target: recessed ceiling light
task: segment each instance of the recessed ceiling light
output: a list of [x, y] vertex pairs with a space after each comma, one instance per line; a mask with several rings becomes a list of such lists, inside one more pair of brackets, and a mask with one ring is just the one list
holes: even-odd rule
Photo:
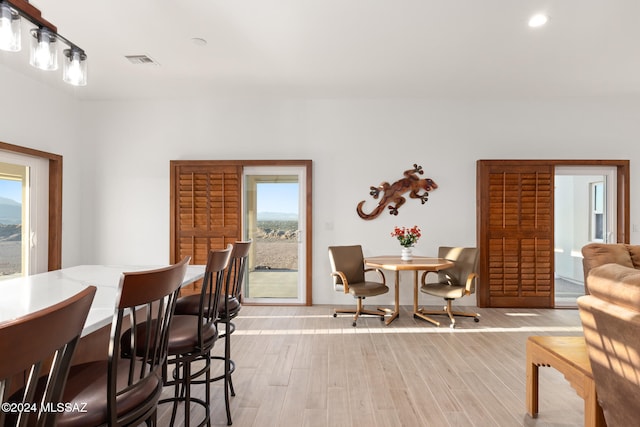
[[529, 26], [534, 28], [544, 26], [548, 21], [548, 16], [544, 14], [537, 14], [532, 16], [529, 20], [528, 24]]

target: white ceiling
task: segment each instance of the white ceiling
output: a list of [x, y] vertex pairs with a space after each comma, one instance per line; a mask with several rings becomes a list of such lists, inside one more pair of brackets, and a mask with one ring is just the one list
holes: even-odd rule
[[[130, 98], [138, 97], [196, 95], [228, 97], [261, 96], [288, 97], [489, 97], [552, 96], [624, 96], [640, 94], [640, 0], [108, 0], [33, 0], [45, 19], [58, 26], [58, 32], [86, 50], [89, 60], [89, 82], [87, 87], [71, 89], [61, 82], [61, 71], [53, 74], [30, 69], [26, 61], [3, 51], [1, 63], [59, 86], [83, 99]], [[527, 26], [528, 17], [537, 12], [550, 14], [550, 21], [544, 28], [532, 29]], [[147, 54], [161, 65], [132, 65], [124, 55]], [[205, 47], [194, 44], [192, 38], [207, 39]]]

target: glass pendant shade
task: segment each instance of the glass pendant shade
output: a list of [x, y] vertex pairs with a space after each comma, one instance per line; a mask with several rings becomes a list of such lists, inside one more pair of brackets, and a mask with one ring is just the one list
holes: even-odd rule
[[42, 28], [31, 31], [33, 36], [32, 40], [30, 56], [30, 64], [38, 69], [47, 70], [56, 70], [58, 67], [56, 38], [54, 34], [45, 28]]
[[0, 50], [14, 52], [22, 50], [21, 49], [20, 16], [5, 3], [0, 3]]
[[31, 35], [30, 64], [34, 67], [46, 71], [58, 69], [58, 58], [59, 44], [61, 43], [69, 48], [64, 50], [64, 59], [63, 80], [72, 85], [84, 87], [87, 83], [87, 57], [84, 51], [76, 45], [57, 32], [57, 27], [42, 17], [39, 9], [29, 3], [29, 0], [0, 0], [0, 51], [16, 52], [21, 50], [21, 33], [23, 29], [22, 18], [32, 28], [28, 30]]
[[76, 49], [66, 49], [64, 52], [63, 80], [68, 83], [75, 86], [85, 86], [87, 83], [87, 69], [86, 54], [80, 50]]

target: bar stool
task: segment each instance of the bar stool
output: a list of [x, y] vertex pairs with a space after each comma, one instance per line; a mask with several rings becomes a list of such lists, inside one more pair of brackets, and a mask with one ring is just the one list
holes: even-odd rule
[[[202, 289], [199, 295], [194, 295], [198, 299], [197, 315], [187, 315], [175, 314], [170, 328], [168, 346], [168, 353], [169, 357], [165, 371], [165, 386], [174, 385], [174, 397], [163, 399], [159, 403], [173, 402], [171, 421], [172, 426], [175, 421], [178, 403], [183, 401], [185, 413], [184, 423], [185, 427], [190, 427], [190, 407], [192, 402], [204, 407], [205, 415], [199, 426], [206, 424], [210, 427], [210, 412], [211, 402], [209, 382], [211, 381], [210, 371], [211, 351], [218, 337], [217, 323], [222, 290], [224, 283], [224, 271], [228, 264], [232, 250], [232, 245], [228, 245], [226, 250], [213, 250], [209, 252]], [[191, 385], [199, 383], [192, 380], [205, 374], [205, 400], [191, 397]], [[193, 374], [191, 368], [192, 363], [199, 360], [204, 360], [204, 367]], [[168, 371], [170, 366], [176, 366], [172, 371], [172, 378], [168, 378]]]
[[[25, 425], [54, 426], [58, 413], [54, 410], [39, 411], [44, 408], [57, 408], [57, 404], [64, 401], [63, 394], [71, 360], [78, 342], [96, 291], [96, 286], [90, 286], [77, 294], [57, 304], [27, 315], [0, 324], [0, 400], [3, 409], [0, 413], [0, 425]], [[28, 373], [26, 385], [9, 397], [13, 378], [21, 379], [24, 372]], [[20, 405], [21, 411], [12, 412], [4, 410], [6, 402], [12, 402]], [[47, 361], [54, 355], [52, 366], [48, 368]], [[38, 380], [43, 373], [43, 381]], [[45, 391], [44, 383], [48, 384]]]
[[[231, 335], [235, 330], [235, 325], [232, 321], [238, 314], [241, 308], [242, 283], [247, 266], [246, 263], [248, 258], [251, 241], [239, 241], [234, 243], [229, 262], [225, 275], [225, 294], [221, 296], [218, 308], [218, 324], [225, 324], [225, 331], [218, 336], [225, 339], [225, 351], [224, 356], [214, 356], [210, 358], [224, 361], [224, 370], [222, 375], [202, 381], [192, 381], [192, 383], [213, 382], [224, 378], [225, 407], [227, 415], [227, 424], [232, 425], [229, 394], [235, 396], [231, 375], [235, 369], [235, 364], [231, 357]], [[189, 295], [179, 299], [176, 305], [176, 315], [197, 315], [198, 295]]]
[[[113, 318], [107, 359], [80, 364], [71, 368], [63, 397], [60, 401], [81, 408], [86, 411], [66, 411], [58, 414], [57, 427], [75, 426], [82, 427], [102, 425], [116, 426], [135, 425], [145, 422], [149, 425], [156, 425], [157, 406], [163, 387], [162, 370], [167, 360], [169, 330], [179, 290], [183, 280], [190, 257], [185, 257], [181, 262], [168, 267], [152, 270], [123, 273], [120, 280], [118, 297]], [[136, 332], [121, 340], [123, 329], [127, 327]]]

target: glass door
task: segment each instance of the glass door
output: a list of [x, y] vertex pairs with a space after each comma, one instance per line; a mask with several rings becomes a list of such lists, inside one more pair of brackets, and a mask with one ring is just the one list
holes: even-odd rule
[[274, 166], [244, 167], [243, 195], [244, 193], [244, 237], [253, 241], [248, 263], [248, 272], [244, 286], [243, 295], [246, 301], [256, 303], [304, 303], [306, 289], [304, 285], [306, 252], [304, 236], [306, 212], [305, 169], [301, 167]]
[[554, 278], [555, 288], [555, 307], [576, 307], [576, 298], [584, 294], [584, 277], [581, 248], [588, 243], [616, 243], [617, 227], [616, 221], [617, 215], [617, 199], [616, 167], [596, 166], [557, 166], [555, 172], [555, 202], [554, 228], [555, 274]]

